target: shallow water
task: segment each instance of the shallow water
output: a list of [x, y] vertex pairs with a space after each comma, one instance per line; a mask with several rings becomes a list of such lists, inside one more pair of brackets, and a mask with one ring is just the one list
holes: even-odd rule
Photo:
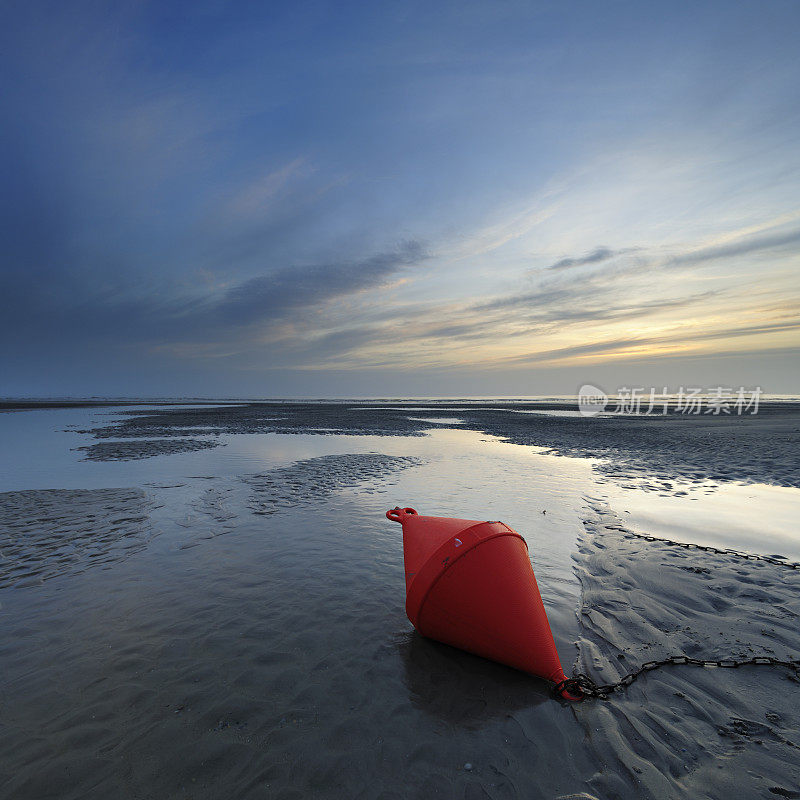
[[[656, 646], [661, 611], [675, 584], [658, 585], [660, 567], [634, 582], [632, 566], [591, 556], [583, 525], [602, 506], [636, 531], [791, 556], [799, 550], [791, 525], [799, 490], [752, 486], [697, 486], [677, 497], [599, 477], [591, 459], [566, 458], [439, 423], [424, 436], [355, 436], [261, 433], [208, 436], [221, 447], [131, 461], [86, 462], [79, 448], [95, 442], [81, 431], [119, 418], [107, 409], [57, 409], [0, 415], [0, 487], [6, 536], [15, 542], [3, 551], [0, 614], [5, 630], [2, 645], [0, 796], [121, 797], [554, 797], [582, 790], [622, 798], [696, 791], [698, 784], [672, 777], [676, 748], [658, 746], [649, 757], [655, 774], [616, 781], [604, 773], [629, 758], [643, 721], [641, 703], [609, 718], [598, 704], [569, 707], [553, 700], [543, 682], [420, 638], [405, 619], [401, 529], [384, 518], [386, 508], [408, 504], [427, 514], [503, 520], [525, 536], [565, 670], [577, 661], [607, 675], [615, 643], [630, 656]], [[780, 591], [770, 567], [728, 613], [775, 593], [791, 618], [789, 589]], [[633, 616], [619, 606], [620, 598], [642, 587], [660, 601]], [[589, 590], [604, 614], [588, 626], [579, 614]], [[694, 601], [709, 605], [720, 590], [700, 583]], [[697, 753], [685, 775], [701, 776], [708, 765]], [[692, 714], [703, 716], [703, 699], [693, 696]], [[639, 641], [625, 626], [649, 632]], [[684, 691], [687, 680], [677, 676], [674, 691]], [[670, 706], [668, 695], [648, 712]]]
[[[7, 632], [3, 645], [5, 726], [0, 736], [9, 796], [35, 796], [46, 787], [63, 797], [153, 794], [164, 796], [381, 796], [420, 796], [486, 783], [501, 792], [528, 782], [529, 728], [546, 724], [558, 741], [576, 721], [559, 704], [550, 702], [546, 685], [418, 638], [405, 617], [401, 530], [383, 516], [397, 502], [430, 513], [504, 519], [528, 538], [558, 645], [567, 664], [575, 658], [577, 583], [570, 561], [589, 464], [576, 460], [533, 457], [527, 449], [493, 442], [471, 431], [437, 430], [424, 437], [350, 437], [270, 434], [222, 436], [224, 448], [125, 462], [87, 462], [69, 448], [86, 444], [89, 437], [59, 430], [108, 420], [104, 413], [70, 410], [16, 415], [16, 450], [29, 446], [15, 469], [2, 471], [3, 489], [142, 487], [149, 502], [146, 526], [121, 538], [147, 547], [106, 546], [102, 557], [38, 571], [26, 562], [18, 585], [0, 591]], [[75, 551], [107, 518], [76, 526], [76, 495], [33, 493], [18, 515], [36, 520], [23, 530], [40, 563], [59, 562], [66, 550]], [[360, 476], [358, 456], [372, 453], [417, 459], [415, 463]], [[253, 512], [263, 494], [254, 475], [272, 476], [269, 491], [288, 500], [267, 517]], [[552, 794], [581, 784], [577, 773], [548, 780]], [[43, 527], [60, 531], [59, 541], [37, 546], [31, 533]], [[346, 481], [333, 480], [344, 469]]]
[[677, 541], [690, 542], [763, 554], [779, 554], [793, 561], [800, 561], [800, 537], [797, 526], [800, 510], [800, 490], [788, 487], [759, 484], [700, 484], [685, 487], [686, 494], [643, 492], [639, 489], [605, 485], [600, 493], [609, 501], [618, 513], [623, 513], [625, 523], [634, 530]]

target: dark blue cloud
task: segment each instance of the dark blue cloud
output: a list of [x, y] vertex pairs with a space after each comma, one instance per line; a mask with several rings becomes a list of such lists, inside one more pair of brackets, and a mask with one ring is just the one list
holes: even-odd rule
[[5, 313], [0, 316], [0, 335], [10, 338], [24, 336], [29, 343], [34, 340], [53, 343], [65, 329], [75, 342], [98, 337], [105, 341], [137, 342], [210, 341], [241, 336], [241, 328], [295, 318], [344, 296], [375, 287], [428, 258], [425, 249], [419, 242], [404, 242], [393, 250], [363, 259], [277, 269], [235, 284], [222, 291], [195, 291], [178, 294], [174, 285], [168, 295], [154, 286], [138, 287], [130, 283], [103, 290], [97, 286], [92, 275], [74, 276], [56, 272], [33, 281], [25, 270], [0, 274], [0, 307]]
[[551, 271], [558, 271], [568, 269], [575, 267], [599, 263], [608, 260], [623, 251], [614, 251], [604, 247], [600, 247], [583, 256], [564, 258], [544, 268]]
[[312, 307], [345, 294], [369, 289], [386, 281], [403, 268], [420, 263], [428, 256], [420, 242], [405, 242], [395, 250], [375, 255], [359, 261], [326, 264], [297, 269], [283, 269], [248, 280], [228, 290], [215, 305], [215, 310], [227, 324], [240, 325], [271, 319], [284, 317], [299, 308]]

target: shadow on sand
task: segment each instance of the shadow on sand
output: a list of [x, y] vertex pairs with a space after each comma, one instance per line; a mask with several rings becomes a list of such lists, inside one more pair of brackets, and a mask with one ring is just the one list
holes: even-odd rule
[[527, 674], [426, 638], [414, 631], [399, 639], [397, 646], [404, 663], [406, 684], [412, 704], [417, 708], [448, 723], [471, 728], [479, 726], [489, 720], [508, 716], [519, 710], [531, 708], [553, 698], [545, 682]]

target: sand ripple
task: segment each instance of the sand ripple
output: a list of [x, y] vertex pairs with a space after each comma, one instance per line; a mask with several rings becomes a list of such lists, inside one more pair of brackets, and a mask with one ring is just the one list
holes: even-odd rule
[[82, 447], [76, 449], [87, 453], [83, 460], [92, 461], [111, 461], [138, 460], [163, 455], [190, 452], [217, 447], [221, 444], [219, 441], [190, 438], [174, 438], [172, 439], [150, 439], [126, 441], [105, 441]]
[[271, 514], [283, 508], [316, 501], [338, 490], [368, 481], [372, 491], [383, 490], [389, 483], [388, 479], [391, 473], [421, 463], [419, 459], [411, 457], [394, 457], [382, 454], [347, 454], [324, 456], [297, 462], [267, 473], [246, 477], [245, 481], [251, 486], [252, 493], [249, 505], [254, 514]]
[[88, 568], [116, 561], [146, 546], [150, 536], [147, 501], [143, 492], [135, 489], [101, 489], [97, 490], [35, 490], [0, 493], [0, 587], [36, 585], [54, 577], [83, 571]]
[[[598, 502], [592, 502], [585, 536], [576, 559], [582, 586], [580, 668], [600, 682], [613, 682], [642, 663], [675, 654], [714, 659], [769, 655], [783, 660], [800, 658], [800, 572], [761, 562], [752, 562], [719, 553], [700, 553], [628, 536], [618, 517]], [[688, 797], [756, 797], [778, 795], [800, 784], [800, 682], [794, 674], [778, 667], [748, 667], [735, 670], [676, 666], [653, 671], [607, 702], [584, 703], [579, 712], [602, 766], [591, 783], [601, 796]]]

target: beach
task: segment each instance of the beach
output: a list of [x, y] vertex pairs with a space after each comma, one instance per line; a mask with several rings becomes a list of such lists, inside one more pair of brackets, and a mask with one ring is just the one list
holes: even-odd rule
[[[399, 504], [426, 514], [504, 521], [525, 537], [564, 670], [589, 673], [598, 683], [613, 682], [648, 661], [679, 654], [705, 659], [800, 658], [800, 537], [795, 533], [800, 496], [800, 404], [765, 401], [755, 416], [581, 416], [565, 401], [384, 401], [144, 404], [2, 404], [0, 431], [5, 445], [0, 466], [0, 752], [0, 797], [353, 798], [657, 798], [800, 797], [800, 680], [795, 672], [771, 665], [734, 669], [669, 666], [648, 673], [608, 699], [572, 704], [556, 699], [541, 680], [422, 638], [406, 619], [402, 538], [384, 511]], [[766, 562], [719, 551], [729, 549], [770, 557]]]

